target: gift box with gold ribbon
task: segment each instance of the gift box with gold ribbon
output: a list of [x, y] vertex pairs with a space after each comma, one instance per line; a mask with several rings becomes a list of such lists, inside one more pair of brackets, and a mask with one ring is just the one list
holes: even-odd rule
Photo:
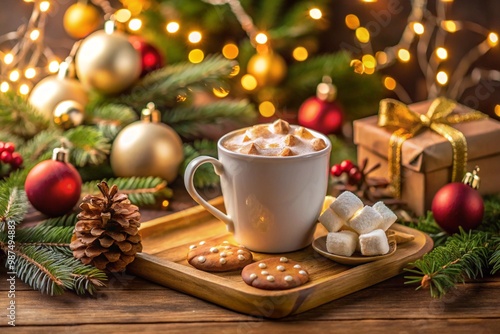
[[480, 112], [444, 98], [407, 105], [392, 99], [385, 99], [381, 101], [378, 115], [354, 121], [354, 141], [357, 146], [358, 161], [363, 161], [366, 157], [370, 166], [380, 162], [381, 166], [369, 176], [386, 177], [391, 183], [390, 189], [394, 197], [403, 199], [417, 215], [422, 215], [431, 208], [432, 199], [437, 191], [447, 183], [461, 180], [466, 171], [471, 170], [476, 166], [480, 167], [481, 185], [479, 191], [483, 194], [500, 193], [500, 123]]

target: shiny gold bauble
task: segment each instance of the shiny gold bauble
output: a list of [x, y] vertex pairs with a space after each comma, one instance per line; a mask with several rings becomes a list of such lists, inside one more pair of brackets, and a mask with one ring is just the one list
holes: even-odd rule
[[125, 34], [118, 31], [110, 33], [100, 30], [92, 34], [83, 40], [76, 55], [75, 64], [77, 75], [84, 86], [88, 89], [94, 89], [104, 94], [114, 94], [119, 93], [130, 87], [139, 77], [141, 73], [141, 60], [140, 55], [134, 48]]
[[96, 7], [89, 4], [86, 4], [78, 2], [68, 7], [63, 18], [63, 27], [70, 36], [76, 39], [81, 39], [87, 36], [98, 28], [102, 22], [102, 15]]
[[173, 129], [162, 123], [158, 123], [139, 121], [127, 126], [120, 132], [113, 142], [110, 160], [112, 169], [116, 176], [122, 177], [143, 176], [155, 176], [160, 177], [170, 182], [176, 178], [180, 164], [183, 160], [183, 148], [181, 139]]
[[247, 65], [247, 72], [255, 77], [259, 85], [263, 86], [268, 85], [275, 85], [279, 83], [284, 78], [286, 74], [287, 68], [286, 64], [283, 58], [278, 54], [270, 52], [266, 53], [258, 53], [252, 56], [249, 61]]
[[82, 124], [84, 119], [84, 106], [77, 102], [72, 100], [68, 100], [60, 102], [55, 108], [53, 115], [53, 120], [56, 125], [65, 130], [78, 126]]
[[33, 106], [48, 120], [52, 120], [55, 108], [61, 101], [71, 100], [76, 102], [83, 106], [87, 105], [88, 99], [87, 92], [78, 80], [68, 77], [62, 78], [57, 75], [51, 75], [39, 81], [32, 90], [28, 99], [29, 103]]

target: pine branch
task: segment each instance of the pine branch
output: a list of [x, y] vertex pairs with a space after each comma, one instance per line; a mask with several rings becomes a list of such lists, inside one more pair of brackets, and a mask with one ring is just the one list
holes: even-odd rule
[[24, 141], [22, 138], [12, 134], [12, 133], [7, 130], [9, 129], [4, 129], [0, 130], [0, 141], [6, 142], [10, 142], [14, 143], [16, 147], [20, 147], [23, 143], [24, 145]]
[[490, 257], [489, 264], [492, 269], [490, 274], [496, 274], [500, 269], [500, 234], [499, 236], [498, 234], [493, 236], [491, 241], [492, 243], [492, 247], [491, 247], [494, 251]]
[[173, 128], [181, 136], [188, 139], [192, 139], [197, 137], [201, 137], [205, 128], [209, 125], [221, 127], [229, 124], [234, 125], [238, 128], [252, 124], [256, 121], [257, 115], [254, 106], [245, 100], [237, 101], [218, 101], [202, 106], [179, 107], [171, 110], [163, 115], [163, 121]]
[[[67, 289], [71, 287], [71, 269], [62, 263], [67, 258], [63, 254], [39, 247], [35, 246], [27, 246], [20, 249], [16, 248], [13, 252], [15, 255], [14, 269], [8, 267], [9, 270], [15, 272], [20, 279], [35, 289], [50, 295], [57, 295], [61, 294]], [[5, 249], [5, 244], [0, 243], [0, 247], [6, 253], [9, 251]]]
[[202, 62], [198, 64], [183, 63], [171, 65], [150, 73], [134, 86], [128, 94], [123, 94], [107, 102], [128, 105], [137, 110], [143, 109], [149, 102], [153, 101], [159, 106], [174, 106], [178, 100], [179, 96], [183, 98], [187, 98], [195, 88], [200, 87], [207, 89], [221, 86], [221, 78], [228, 77], [235, 63], [220, 56], [209, 56]]
[[[130, 201], [135, 205], [142, 206], [154, 205], [158, 200], [172, 197], [172, 190], [167, 187], [167, 183], [163, 179], [156, 177], [131, 177], [129, 178], [112, 178], [105, 180], [109, 185], [117, 185], [117, 186], [121, 193], [127, 194]], [[82, 189], [82, 195], [93, 194], [98, 194], [99, 192], [96, 185], [99, 181], [90, 181], [83, 184]]]
[[[185, 158], [180, 167], [179, 174], [184, 175], [187, 165], [195, 158], [201, 155], [206, 155], [214, 157], [217, 157], [217, 145], [215, 142], [204, 139], [202, 140], [196, 141], [191, 144], [184, 144], [184, 154]], [[213, 168], [208, 164], [204, 164], [198, 168], [194, 176], [194, 185], [199, 188], [214, 186], [218, 185], [220, 181], [219, 176], [215, 173]]]
[[464, 281], [466, 277], [474, 279], [483, 275], [483, 271], [487, 269], [490, 255], [489, 243], [491, 242], [491, 235], [486, 232], [471, 232], [467, 233], [461, 230], [460, 234], [456, 234], [449, 238], [445, 245], [436, 248], [432, 251], [410, 265], [414, 266], [414, 269], [405, 269], [415, 275], [404, 277], [409, 280], [404, 283], [421, 283], [417, 289], [424, 288], [429, 288], [432, 297], [441, 297], [445, 294], [457, 284]]
[[484, 216], [482, 224], [479, 227], [480, 230], [498, 234], [500, 233], [500, 194], [495, 196], [486, 196], [484, 199]]
[[64, 215], [59, 217], [49, 218], [45, 220], [36, 226], [40, 226], [61, 227], [74, 227], [77, 221], [77, 213], [69, 213], [71, 214]]
[[19, 149], [19, 153], [23, 156], [24, 160], [24, 166], [29, 169], [33, 166], [40, 161], [48, 159], [51, 157], [53, 149], [61, 145], [62, 131], [58, 129], [52, 129], [40, 132]]
[[59, 226], [37, 225], [38, 226], [27, 228], [21, 228], [16, 230], [16, 245], [22, 247], [30, 245], [33, 246], [42, 246], [51, 250], [60, 252], [68, 256], [72, 256], [72, 252], [69, 247], [73, 233], [74, 226], [64, 226], [66, 227]]
[[24, 99], [14, 93], [8, 92], [0, 94], [0, 130], [7, 130], [14, 135], [27, 139], [32, 137], [42, 130], [49, 128], [49, 121], [47, 120], [40, 114]]
[[107, 281], [107, 277], [104, 272], [94, 267], [81, 264], [81, 262], [73, 258], [68, 260], [67, 265], [70, 265], [72, 269], [71, 277], [73, 278], [73, 284], [71, 289], [75, 291], [79, 295], [89, 294], [92, 295], [96, 292], [97, 288], [105, 286], [105, 281]]
[[10, 187], [6, 183], [0, 184], [0, 236], [5, 230], [7, 221], [14, 221], [15, 225], [22, 221], [27, 211], [28, 207], [28, 202], [25, 191], [16, 187]]
[[88, 126], [80, 126], [69, 130], [64, 133], [64, 136], [71, 142], [70, 159], [76, 166], [81, 167], [88, 165], [98, 165], [104, 162], [107, 158], [111, 147], [110, 140], [95, 128]]
[[104, 137], [113, 140], [122, 128], [138, 119], [136, 112], [130, 107], [125, 105], [109, 103], [109, 104], [99, 105], [93, 109], [91, 117], [92, 119], [92, 123], [96, 125], [98, 131], [102, 133]]

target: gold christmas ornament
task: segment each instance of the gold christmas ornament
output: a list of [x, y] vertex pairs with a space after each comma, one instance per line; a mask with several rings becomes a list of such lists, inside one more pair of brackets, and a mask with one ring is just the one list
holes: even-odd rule
[[88, 3], [77, 2], [69, 7], [66, 11], [63, 18], [63, 25], [66, 32], [72, 37], [76, 39], [81, 39], [87, 36], [96, 30], [102, 22], [102, 17], [98, 9], [94, 6]]
[[93, 33], [83, 40], [76, 55], [75, 63], [77, 75], [86, 89], [94, 89], [104, 94], [116, 94], [121, 92], [130, 87], [139, 77], [141, 73], [141, 58], [139, 52], [135, 50], [125, 34], [114, 30], [114, 22], [108, 21], [105, 25], [105, 30], [101, 30]]
[[75, 101], [71, 100], [67, 100], [61, 102], [55, 107], [53, 116], [53, 120], [55, 124], [65, 130], [78, 126], [82, 124], [84, 119], [84, 107], [79, 103]]
[[247, 65], [247, 72], [255, 77], [257, 81], [260, 86], [271, 85], [275, 85], [279, 83], [286, 75], [287, 67], [285, 62], [283, 58], [278, 54], [271, 52], [266, 52], [262, 53], [258, 53], [252, 56], [249, 61]]
[[49, 120], [52, 120], [55, 108], [61, 101], [71, 100], [83, 106], [87, 105], [88, 99], [87, 92], [78, 80], [75, 79], [68, 76], [69, 70], [69, 60], [60, 64], [60, 68], [58, 74], [49, 76], [39, 81], [32, 90], [28, 99], [30, 104]]
[[112, 147], [110, 160], [113, 171], [115, 175], [120, 177], [143, 176], [157, 176], [171, 182], [176, 178], [180, 164], [184, 160], [182, 140], [175, 131], [167, 125], [160, 122], [160, 116], [153, 103], [149, 103], [147, 108], [142, 111], [141, 121], [135, 122], [125, 127], [114, 140]]

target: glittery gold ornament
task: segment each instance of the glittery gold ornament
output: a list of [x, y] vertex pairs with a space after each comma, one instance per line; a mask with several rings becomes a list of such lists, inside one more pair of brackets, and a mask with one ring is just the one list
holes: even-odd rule
[[68, 76], [69, 70], [69, 60], [60, 64], [60, 68], [58, 74], [49, 76], [38, 82], [32, 90], [28, 99], [29, 103], [37, 109], [47, 120], [52, 120], [55, 108], [61, 101], [71, 100], [83, 106], [87, 105], [88, 99], [87, 92], [79, 81]]
[[84, 119], [84, 107], [79, 103], [75, 101], [71, 100], [67, 100], [61, 102], [55, 107], [53, 116], [53, 120], [56, 125], [66, 130], [77, 126], [82, 124]]
[[135, 122], [125, 127], [118, 135], [113, 142], [110, 159], [112, 169], [116, 176], [124, 177], [139, 176], [155, 176], [160, 177], [170, 182], [176, 178], [180, 164], [183, 160], [183, 148], [181, 139], [175, 131], [165, 124], [160, 122], [160, 116], [153, 103], [149, 103], [147, 108], [142, 111], [141, 121]]
[[141, 61], [140, 54], [134, 48], [124, 33], [114, 30], [114, 24], [111, 20], [105, 23], [105, 30], [101, 30], [93, 33], [83, 40], [76, 55], [75, 63], [77, 75], [84, 86], [88, 89], [94, 89], [104, 94], [116, 94], [121, 92], [130, 87], [139, 77], [141, 73]]
[[271, 52], [265, 52], [263, 53], [258, 53], [252, 56], [249, 61], [247, 65], [247, 72], [255, 77], [259, 85], [263, 86], [266, 85], [273, 85], [277, 84], [284, 78], [286, 74], [287, 68], [286, 64], [284, 60], [279, 54]]

